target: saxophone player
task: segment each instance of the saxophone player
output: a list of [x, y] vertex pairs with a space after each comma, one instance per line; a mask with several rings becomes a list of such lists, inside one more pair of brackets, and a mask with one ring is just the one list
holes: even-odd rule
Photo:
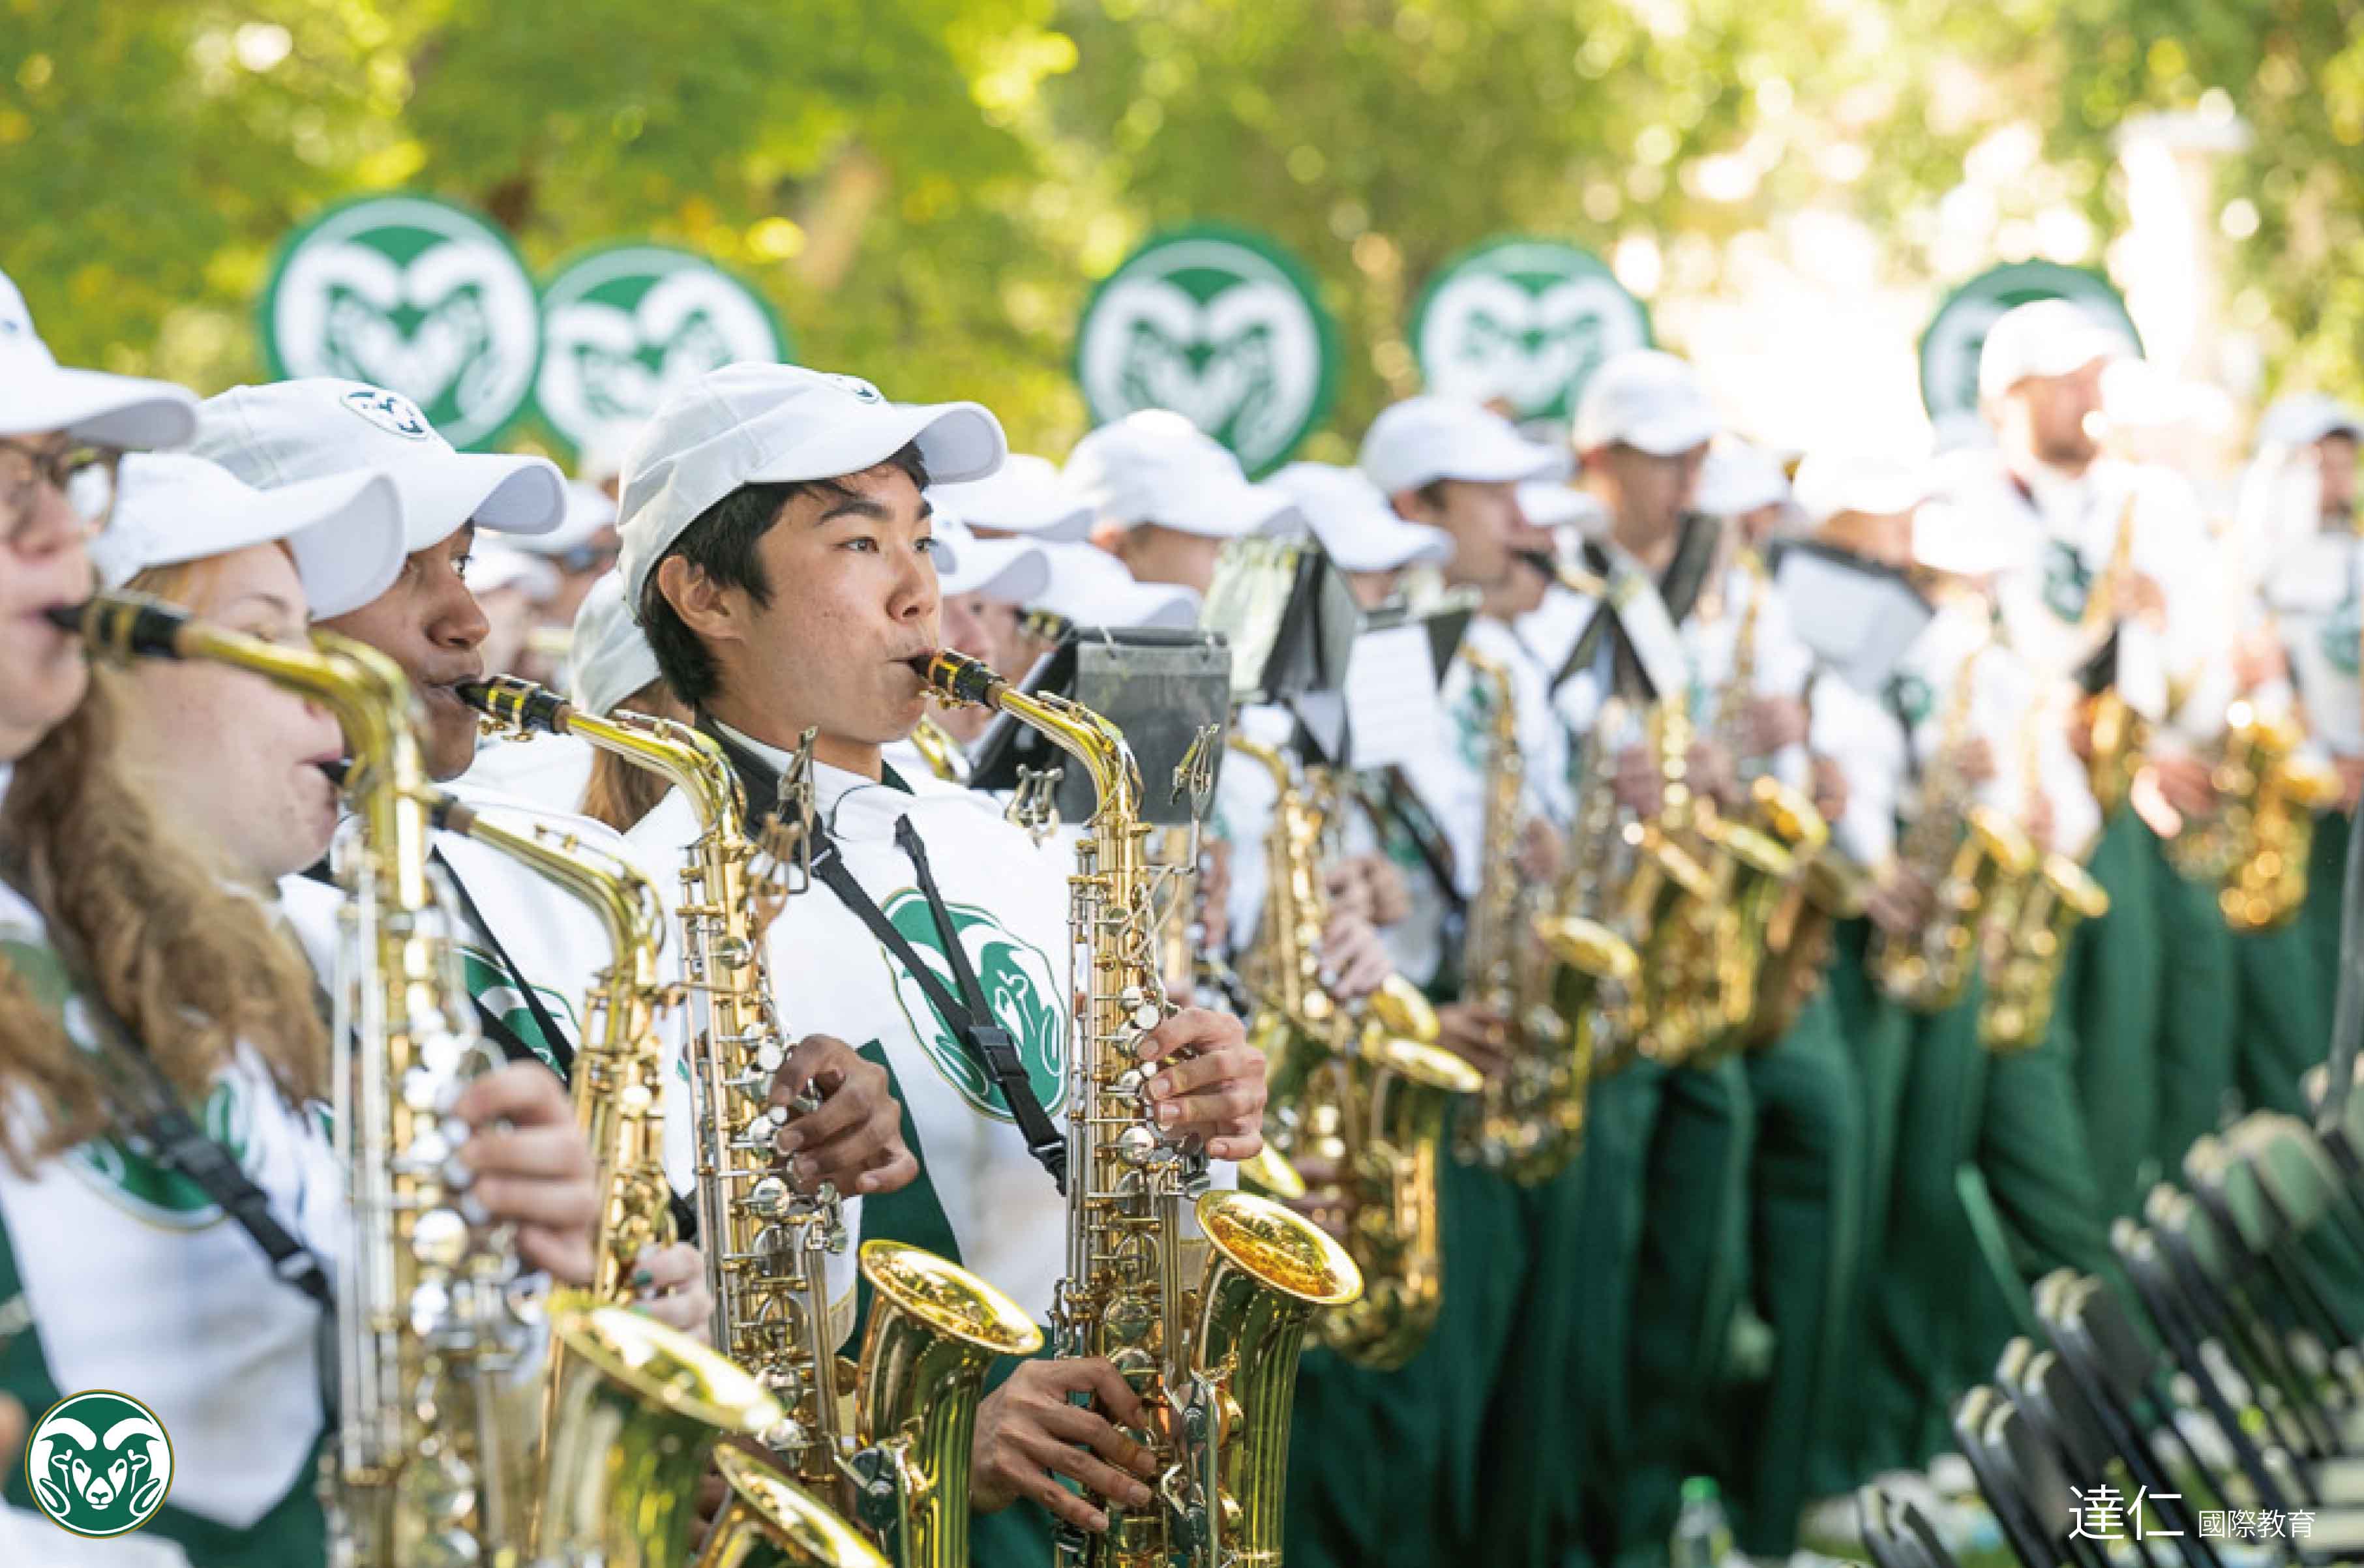
[[[180, 1444], [173, 1487], [144, 1531], [160, 1562], [319, 1563], [328, 1556], [311, 1466], [323, 1417], [313, 1359], [321, 1312], [202, 1185], [162, 1164], [95, 1051], [139, 1052], [160, 1068], [173, 1100], [236, 1132], [229, 1161], [324, 1276], [337, 1272], [348, 1219], [337, 1166], [310, 1105], [326, 1080], [325, 1042], [303, 956], [273, 928], [272, 881], [318, 856], [334, 823], [316, 760], [337, 748], [334, 728], [298, 700], [228, 671], [185, 671], [182, 683], [93, 676], [76, 639], [43, 617], [89, 595], [92, 538], [112, 517], [126, 532], [106, 545], [109, 578], [173, 573], [207, 611], [300, 638], [310, 600], [374, 595], [398, 569], [401, 521], [390, 480], [370, 473], [276, 501], [184, 458], [153, 469], [117, 467], [121, 449], [182, 445], [195, 428], [195, 398], [168, 384], [58, 369], [0, 279], [0, 601], [6, 605], [0, 670], [0, 1063], [13, 1107], [0, 1142], [0, 1394], [37, 1416], [66, 1393], [95, 1386], [121, 1390], [150, 1405]], [[589, 1164], [562, 1094], [534, 1067], [480, 1080], [455, 1109], [474, 1126], [511, 1122], [464, 1145], [482, 1202], [534, 1233], [538, 1259], [565, 1277], [588, 1277], [593, 1203]], [[239, 720], [185, 726], [170, 753], [126, 725], [161, 725], [184, 706]], [[0, 1540], [56, 1540], [50, 1525], [0, 1507]], [[123, 1030], [102, 1049], [87, 1022], [102, 1010]], [[7, 1502], [28, 1501], [13, 1470]]]
[[[773, 921], [765, 944], [784, 1022], [807, 1033], [795, 1053], [853, 1057], [890, 1084], [909, 1135], [880, 1139], [836, 1094], [780, 1138], [800, 1188], [833, 1175], [863, 1235], [906, 1240], [975, 1269], [1040, 1319], [1064, 1263], [1065, 1208], [1052, 1175], [1029, 1150], [1062, 1103], [1069, 995], [1066, 867], [977, 796], [927, 776], [906, 778], [882, 756], [925, 715], [928, 692], [911, 660], [940, 646], [940, 601], [927, 484], [989, 474], [1005, 450], [998, 422], [977, 405], [892, 405], [865, 381], [789, 367], [741, 365], [708, 373], [668, 400], [631, 454], [623, 485], [622, 563], [629, 593], [669, 685], [730, 756], [760, 809], [804, 731], [812, 730], [816, 884]], [[1105, 1528], [1105, 1516], [1061, 1478], [1135, 1507], [1147, 1503], [1147, 1452], [1119, 1429], [1141, 1421], [1141, 1402], [1104, 1359], [1025, 1362], [983, 1401], [976, 1429], [970, 1499], [978, 1562], [1039, 1562], [1049, 1551], [1043, 1511], [1087, 1531]], [[1260, 1149], [1263, 1073], [1236, 1021], [1186, 1008], [1151, 1032], [1151, 1093], [1164, 1126], [1199, 1135], [1217, 1160], [1244, 1159]], [[686, 802], [675, 794], [637, 825], [630, 838], [652, 856], [669, 856], [697, 834]]]
[[[234, 388], [201, 404], [195, 452], [264, 491], [364, 470], [388, 473], [404, 499], [405, 562], [392, 584], [374, 596], [316, 622], [392, 657], [423, 698], [426, 766], [439, 783], [459, 780], [477, 753], [477, 719], [452, 689], [485, 673], [481, 647], [488, 627], [465, 574], [477, 531], [533, 535], [555, 528], [563, 513], [563, 487], [555, 469], [542, 458], [455, 452], [407, 397], [362, 384], [317, 378]], [[577, 1009], [608, 948], [605, 931], [585, 906], [517, 862], [457, 832], [437, 831], [432, 851], [452, 881], [464, 933], [458, 945], [464, 980], [485, 1033], [510, 1062], [538, 1062], [564, 1083], [582, 1033]], [[696, 1329], [707, 1311], [694, 1247], [680, 1242], [643, 1257], [630, 1284], [670, 1327]], [[491, 817], [528, 827], [551, 816], [525, 802], [462, 786], [456, 793]], [[315, 955], [334, 951], [310, 901], [290, 910]], [[614, 834], [588, 817], [568, 817], [563, 829], [599, 847], [620, 847]]]
[[[983, 662], [1007, 681], [1020, 682], [1032, 663], [1031, 646], [1020, 627], [1021, 613], [1050, 583], [1050, 559], [1042, 546], [1023, 538], [982, 539], [965, 529], [956, 515], [939, 503], [935, 514], [942, 646]], [[911, 737], [890, 749], [886, 759], [900, 773], [932, 773], [951, 782], [966, 782], [968, 752], [991, 723], [990, 710], [957, 706], [930, 719]]]

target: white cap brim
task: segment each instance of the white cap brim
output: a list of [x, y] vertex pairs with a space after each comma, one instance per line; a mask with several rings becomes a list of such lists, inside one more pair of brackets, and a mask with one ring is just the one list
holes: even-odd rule
[[471, 522], [486, 530], [516, 535], [540, 535], [555, 529], [566, 515], [565, 484], [559, 470], [546, 459], [524, 455], [438, 451], [422, 450], [416, 460], [391, 470], [402, 495], [407, 548], [414, 551], [438, 544]]
[[170, 383], [54, 366], [39, 350], [28, 355], [9, 354], [0, 360], [0, 437], [61, 430], [80, 440], [133, 450], [164, 450], [184, 446], [195, 438], [197, 398], [188, 390]]
[[958, 483], [983, 477], [997, 469], [1006, 450], [1000, 425], [984, 406], [967, 401], [938, 405], [897, 405], [875, 404], [866, 417], [847, 419], [743, 474], [739, 484], [808, 482], [861, 473], [889, 460], [907, 444], [916, 446], [931, 482]]
[[2034, 528], [2024, 523], [1990, 517], [1976, 518], [1957, 506], [1939, 500], [1922, 504], [1912, 515], [1910, 547], [1914, 562], [1931, 570], [1968, 577], [1984, 577], [2023, 569], [2035, 560], [2038, 543]]
[[91, 550], [103, 579], [117, 587], [141, 570], [200, 560], [262, 543], [283, 540], [288, 545], [313, 617], [325, 619], [367, 605], [393, 584], [400, 572], [407, 547], [398, 489], [389, 475], [371, 471], [335, 475], [266, 491], [246, 491], [222, 506], [215, 495], [162, 479], [151, 488], [142, 484], [140, 471], [128, 462], [113, 522]]
[[1157, 515], [1138, 520], [1200, 537], [1228, 539], [1288, 531], [1302, 525], [1303, 519], [1293, 498], [1267, 484], [1243, 483], [1206, 486], [1174, 495], [1160, 505]]
[[1344, 531], [1334, 528], [1318, 536], [1332, 562], [1344, 572], [1359, 573], [1398, 570], [1422, 565], [1443, 565], [1452, 558], [1456, 549], [1452, 536], [1435, 528], [1398, 518], [1373, 519]]
[[944, 596], [980, 595], [1004, 604], [1021, 606], [1032, 603], [1049, 584], [1052, 571], [1041, 546], [1023, 539], [985, 539], [965, 536], [959, 538], [952, 559], [939, 563], [938, 592]]
[[1698, 410], [1688, 410], [1645, 421], [1617, 436], [1617, 443], [1631, 447], [1650, 456], [1665, 458], [1677, 456], [1710, 443], [1718, 430], [1713, 419], [1702, 417]]

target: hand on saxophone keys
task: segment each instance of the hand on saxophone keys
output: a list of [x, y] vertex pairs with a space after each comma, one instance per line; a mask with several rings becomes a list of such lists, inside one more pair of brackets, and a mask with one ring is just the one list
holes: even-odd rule
[[1321, 978], [1324, 988], [1339, 1003], [1352, 1003], [1373, 994], [1394, 972], [1393, 963], [1371, 921], [1365, 917], [1333, 908], [1320, 940]]
[[1438, 1045], [1463, 1059], [1489, 1079], [1500, 1080], [1507, 1076], [1513, 1062], [1508, 1020], [1494, 1009], [1468, 1003], [1455, 1003], [1437, 1007]]
[[1166, 1063], [1150, 1078], [1146, 1088], [1160, 1127], [1172, 1134], [1199, 1137], [1210, 1157], [1232, 1161], [1250, 1160], [1262, 1150], [1261, 1126], [1266, 1097], [1265, 1056], [1246, 1043], [1243, 1023], [1231, 1015], [1192, 1006], [1178, 1010], [1142, 1037], [1138, 1054], [1145, 1071], [1153, 1063]]
[[[1098, 1534], [1108, 1530], [1109, 1518], [1090, 1500], [1062, 1485], [1061, 1476], [1076, 1483], [1095, 1497], [1112, 1498], [1134, 1511], [1147, 1507], [1155, 1496], [1147, 1484], [1158, 1474], [1154, 1451], [1126, 1435], [1126, 1429], [1143, 1430], [1151, 1418], [1148, 1409], [1109, 1359], [1093, 1357], [1026, 1362], [979, 1405], [972, 1445], [970, 1505], [975, 1512], [995, 1513], [1022, 1496], [1037, 1502], [1058, 1520]], [[1089, 1405], [1076, 1403], [1076, 1395], [1090, 1396]]]
[[[901, 1107], [892, 1095], [886, 1068], [861, 1056], [842, 1040], [813, 1034], [797, 1042], [774, 1075], [769, 1102], [781, 1123], [774, 1138], [774, 1149], [786, 1160], [789, 1181], [799, 1192], [811, 1193], [826, 1183], [844, 1193], [868, 1195], [893, 1192], [918, 1179], [918, 1165], [901, 1136]], [[817, 1108], [802, 1108], [815, 1092], [820, 1096]]]
[[706, 1284], [704, 1262], [696, 1245], [679, 1242], [642, 1250], [627, 1279], [628, 1302], [666, 1326], [709, 1344], [713, 1298]]
[[514, 1222], [519, 1256], [528, 1266], [547, 1271], [561, 1284], [587, 1285], [593, 1282], [600, 1200], [591, 1154], [564, 1089], [554, 1076], [539, 1065], [514, 1062], [471, 1082], [455, 1100], [451, 1112], [473, 1130], [457, 1155], [472, 1175], [468, 1202], [488, 1220]]

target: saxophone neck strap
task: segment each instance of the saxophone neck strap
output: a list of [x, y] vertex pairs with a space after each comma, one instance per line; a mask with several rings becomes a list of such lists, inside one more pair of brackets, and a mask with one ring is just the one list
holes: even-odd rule
[[992, 1011], [931, 873], [923, 842], [907, 815], [898, 819], [895, 840], [909, 859], [959, 993], [955, 995], [853, 875], [833, 837], [820, 836], [811, 858], [811, 873], [882, 943], [915, 982], [975, 1063], [1000, 1091], [1031, 1157], [1048, 1172], [1063, 1195], [1066, 1190], [1066, 1140], [1035, 1093], [1012, 1036]]

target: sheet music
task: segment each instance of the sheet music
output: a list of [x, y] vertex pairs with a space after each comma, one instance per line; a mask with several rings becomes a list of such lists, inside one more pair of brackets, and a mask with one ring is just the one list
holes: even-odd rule
[[1444, 718], [1426, 623], [1417, 621], [1385, 629], [1367, 631], [1355, 639], [1346, 675], [1345, 702], [1351, 727], [1352, 765], [1357, 769], [1405, 764], [1416, 758], [1435, 756], [1445, 743]]
[[1860, 691], [1876, 695], [1934, 614], [1929, 606], [1891, 574], [1859, 570], [1811, 550], [1790, 549], [1781, 553], [1775, 582], [1789, 607], [1793, 628], [1821, 661]]

